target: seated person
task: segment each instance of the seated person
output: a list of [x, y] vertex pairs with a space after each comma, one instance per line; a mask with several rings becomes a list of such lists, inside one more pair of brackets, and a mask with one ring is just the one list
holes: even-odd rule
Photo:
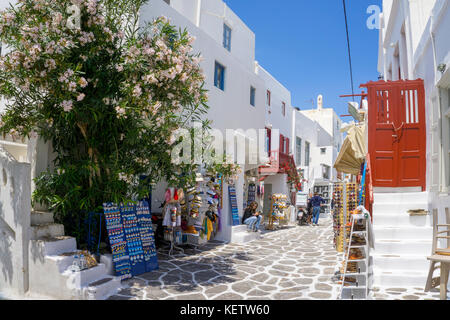
[[246, 208], [242, 219], [242, 223], [248, 225], [248, 227], [247, 231], [251, 231], [258, 232], [262, 219], [262, 217], [260, 213], [255, 211], [256, 210], [258, 206], [257, 202], [254, 201]]

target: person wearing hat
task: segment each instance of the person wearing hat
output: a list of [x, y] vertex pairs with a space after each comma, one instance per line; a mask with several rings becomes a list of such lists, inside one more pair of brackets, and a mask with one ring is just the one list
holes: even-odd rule
[[261, 223], [262, 217], [259, 212], [255, 212], [258, 206], [258, 202], [254, 201], [245, 209], [244, 214], [242, 219], [242, 223], [248, 225], [248, 227], [247, 231], [251, 231], [258, 232]]

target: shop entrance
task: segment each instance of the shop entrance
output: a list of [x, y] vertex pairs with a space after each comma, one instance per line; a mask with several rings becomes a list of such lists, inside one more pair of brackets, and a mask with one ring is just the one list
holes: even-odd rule
[[369, 105], [368, 116], [369, 121], [368, 128], [368, 145], [372, 169], [374, 187], [421, 187], [424, 191], [426, 187], [425, 173], [426, 165], [426, 149], [425, 106], [424, 83], [421, 79], [412, 81], [387, 81], [370, 82], [361, 86], [368, 88], [368, 101]]

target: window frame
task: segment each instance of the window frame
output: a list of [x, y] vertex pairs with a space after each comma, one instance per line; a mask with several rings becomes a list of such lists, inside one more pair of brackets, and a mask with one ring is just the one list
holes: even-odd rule
[[446, 87], [448, 88], [443, 88], [443, 95], [442, 95], [445, 99], [441, 103], [441, 115], [440, 123], [441, 121], [442, 152], [443, 156], [441, 157], [443, 164], [440, 166], [442, 171], [441, 178], [441, 192], [450, 194], [450, 130], [450, 86]]
[[[225, 91], [225, 79], [226, 67], [217, 61], [215, 61], [214, 74], [214, 86], [219, 89], [223, 91]], [[218, 69], [221, 69], [222, 71], [221, 76], [220, 74], [220, 79], [218, 79]]]
[[305, 142], [305, 167], [309, 167], [310, 163], [310, 142], [306, 141]]
[[232, 28], [228, 25], [225, 22], [223, 25], [223, 47], [230, 52], [231, 52], [231, 46], [232, 32]]
[[297, 166], [301, 166], [302, 164], [302, 141], [301, 137], [298, 137], [297, 135], [296, 140], [296, 159]]
[[266, 95], [266, 103], [270, 108], [271, 104], [271, 91], [269, 90], [267, 90]]
[[286, 103], [284, 102], [282, 102], [282, 115], [285, 116], [286, 116]]

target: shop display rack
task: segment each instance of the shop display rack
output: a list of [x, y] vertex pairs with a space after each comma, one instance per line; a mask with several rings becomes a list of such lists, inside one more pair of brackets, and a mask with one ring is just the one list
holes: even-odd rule
[[[351, 222], [350, 235], [346, 244], [346, 255], [343, 263], [344, 269], [341, 280], [342, 281], [339, 299], [346, 300], [351, 300], [368, 299], [371, 287], [370, 260], [370, 248], [371, 246], [368, 234], [370, 219], [367, 215], [361, 214], [353, 214], [350, 220]], [[355, 257], [354, 252], [358, 252], [361, 256], [361, 258], [351, 258]]]

